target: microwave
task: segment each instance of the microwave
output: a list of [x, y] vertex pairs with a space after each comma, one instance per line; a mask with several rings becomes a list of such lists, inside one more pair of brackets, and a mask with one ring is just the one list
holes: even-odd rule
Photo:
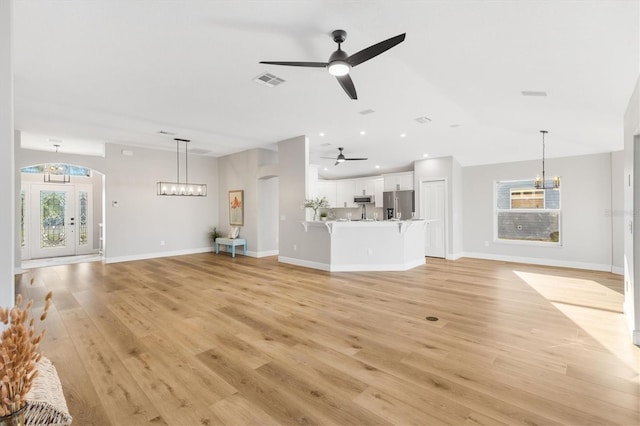
[[374, 203], [374, 196], [372, 195], [358, 195], [354, 196], [354, 204]]

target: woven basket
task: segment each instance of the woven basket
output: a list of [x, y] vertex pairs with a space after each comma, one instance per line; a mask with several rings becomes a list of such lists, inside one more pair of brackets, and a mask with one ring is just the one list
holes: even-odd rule
[[68, 409], [61, 384], [55, 368], [47, 358], [43, 358], [35, 365], [39, 373], [26, 397], [27, 401], [27, 407], [25, 415], [25, 421], [26, 425], [36, 425], [69, 426], [72, 422], [72, 418], [68, 411]]

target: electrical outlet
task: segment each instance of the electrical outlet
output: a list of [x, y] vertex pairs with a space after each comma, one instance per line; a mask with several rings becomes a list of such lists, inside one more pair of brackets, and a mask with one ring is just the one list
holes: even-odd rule
[[295, 243], [293, 246], [293, 250], [296, 251], [297, 251], [297, 246]]
[[165, 240], [161, 240], [160, 242], [160, 246], [165, 246]]
[[374, 249], [370, 248], [367, 250], [367, 254], [370, 256], [374, 255], [373, 254], [373, 250]]

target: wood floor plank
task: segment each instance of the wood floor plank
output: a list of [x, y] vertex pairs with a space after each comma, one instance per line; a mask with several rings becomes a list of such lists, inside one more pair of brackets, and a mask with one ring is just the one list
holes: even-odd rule
[[[129, 425], [359, 424], [548, 425], [640, 425], [640, 348], [631, 344], [622, 311], [622, 278], [608, 273], [471, 259], [448, 260], [428, 259], [427, 264], [404, 272], [331, 273], [278, 263], [276, 258], [235, 257], [200, 254], [111, 264], [89, 263], [36, 269], [16, 278], [16, 288], [35, 299], [38, 310], [47, 291], [54, 290], [53, 304], [47, 320], [48, 333], [42, 345], [58, 369], [74, 424]], [[425, 316], [438, 316], [438, 322], [426, 321]]]

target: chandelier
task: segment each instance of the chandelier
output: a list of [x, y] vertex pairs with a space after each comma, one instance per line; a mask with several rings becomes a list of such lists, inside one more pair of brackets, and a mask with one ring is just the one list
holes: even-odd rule
[[[549, 132], [545, 130], [539, 130], [542, 135], [542, 177], [539, 175], [536, 176], [534, 183], [536, 189], [546, 189], [545, 170], [545, 135]], [[553, 189], [559, 189], [560, 185], [560, 176], [554, 176], [553, 181]]]
[[[64, 164], [54, 163], [56, 164], [45, 164], [43, 168], [43, 174], [44, 182], [49, 183], [70, 183], [70, 178], [69, 167]], [[58, 153], [61, 144], [54, 144], [55, 152]]]
[[[176, 182], [157, 182], [157, 196], [207, 196], [207, 188], [206, 184], [199, 184], [189, 183], [188, 178], [188, 153], [187, 146], [190, 140], [178, 138], [173, 138], [176, 142], [177, 177]], [[180, 144], [181, 142], [185, 144], [185, 181], [180, 183]]]

